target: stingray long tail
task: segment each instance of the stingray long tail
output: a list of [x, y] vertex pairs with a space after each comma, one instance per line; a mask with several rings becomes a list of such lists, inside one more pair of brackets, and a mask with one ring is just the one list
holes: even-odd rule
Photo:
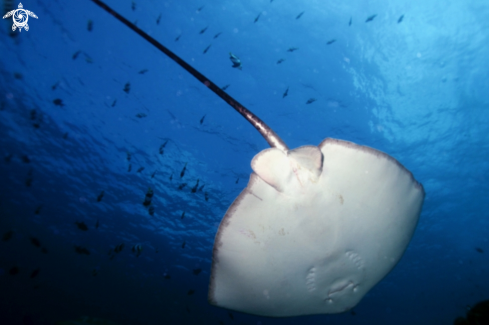
[[282, 139], [266, 124], [258, 117], [219, 87], [195, 69], [174, 53], [150, 36], [115, 11], [100, 0], [91, 0], [96, 4], [112, 15], [146, 40], [177, 63], [205, 85], [216, 94], [237, 111], [249, 122], [256, 128], [269, 144], [272, 147], [278, 148], [285, 152], [288, 151], [288, 147]]

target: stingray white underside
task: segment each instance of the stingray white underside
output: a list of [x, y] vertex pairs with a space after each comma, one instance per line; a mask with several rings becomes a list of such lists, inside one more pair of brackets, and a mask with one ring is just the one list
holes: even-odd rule
[[221, 223], [215, 240], [209, 294], [210, 304], [252, 314], [278, 317], [343, 312], [355, 306], [367, 292], [385, 276], [399, 261], [413, 234], [420, 214], [424, 197], [424, 189], [403, 166], [385, 153], [349, 142], [327, 138], [318, 146], [304, 146], [285, 153], [275, 148], [267, 149], [256, 155], [252, 162], [253, 173], [247, 186], [230, 207]]

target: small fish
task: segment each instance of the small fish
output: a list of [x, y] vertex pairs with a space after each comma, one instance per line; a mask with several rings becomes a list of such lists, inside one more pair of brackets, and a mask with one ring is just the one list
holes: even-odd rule
[[95, 226], [95, 227], [97, 230], [100, 225], [99, 220], [99, 219], [97, 219]]
[[142, 251], [143, 250], [142, 245], [138, 244], [132, 247], [132, 252], [136, 254], [136, 257], [139, 257]]
[[9, 271], [10, 276], [11, 275], [15, 275], [19, 273], [20, 271], [20, 270], [17, 266], [13, 266]]
[[75, 248], [75, 252], [79, 254], [91, 255], [90, 254], [90, 252], [86, 248], [79, 246], [75, 245], [74, 248]]
[[183, 250], [184, 247], [185, 249], [186, 243], [186, 242], [184, 241], [181, 246]]
[[197, 9], [197, 12], [199, 12], [206, 6], [205, 5], [201, 6], [201, 7]]
[[87, 231], [88, 229], [87, 225], [83, 222], [78, 222], [78, 221], [74, 223], [77, 225], [78, 229], [82, 230], [83, 231]]
[[201, 126], [202, 125], [206, 116], [205, 114], [201, 119], [200, 122]]
[[256, 23], [259, 19], [261, 15], [261, 14], [260, 12], [256, 18], [255, 17], [254, 23]]
[[356, 312], [352, 310], [351, 313], [352, 316], [355, 316], [356, 314]]
[[296, 47], [292, 47], [288, 49], [287, 52], [293, 52], [299, 49]]
[[40, 205], [36, 208], [35, 213], [36, 215], [40, 214], [40, 211], [43, 206], [44, 205]]
[[131, 7], [134, 12], [136, 9], [136, 4], [133, 0], [131, 6]]
[[33, 178], [32, 177], [32, 169], [30, 169], [28, 173], [27, 179], [26, 179], [25, 184], [28, 188], [29, 187], [32, 185]]
[[185, 211], [184, 211], [181, 216], [181, 219], [184, 219], [185, 215]]
[[205, 33], [205, 32], [208, 28], [208, 26], [204, 28], [198, 33], [201, 34]]
[[238, 68], [238, 69], [242, 70], [242, 64], [239, 58], [235, 55], [230, 52], [230, 60], [231, 60], [233, 64], [232, 67], [234, 68]]
[[146, 193], [145, 198], [143, 202], [143, 205], [147, 207], [148, 206], [151, 204], [152, 198], [154, 194], [154, 193], [151, 187], [149, 187]]
[[119, 253], [123, 250], [124, 246], [124, 243], [120, 243], [122, 244], [117, 245], [114, 249], [113, 251], [118, 254]]
[[136, 116], [136, 117], [141, 118], [143, 118], [147, 116], [145, 113], [138, 113]]
[[102, 199], [104, 195], [104, 191], [102, 190], [100, 194], [99, 194], [97, 198], [97, 202], [100, 202]]
[[173, 175], [173, 173], [172, 173], [169, 178], [170, 181], [172, 181]]
[[401, 23], [403, 20], [404, 15], [401, 15], [398, 20], [397, 23]]
[[2, 240], [6, 242], [7, 241], [9, 241], [12, 237], [14, 233], [13, 231], [8, 231], [3, 235]]
[[59, 106], [61, 107], [65, 106], [62, 100], [58, 98], [56, 99], [54, 99], [53, 102], [55, 106]]
[[130, 152], [128, 152], [127, 151], [126, 156], [127, 161], [130, 161], [132, 157]]
[[41, 247], [41, 243], [40, 243], [39, 239], [38, 239], [34, 237], [30, 237], [31, 244], [35, 246], [36, 247]]
[[179, 185], [178, 189], [181, 190], [187, 185], [187, 183], [183, 183]]
[[93, 22], [92, 20], [88, 20], [87, 25], [87, 30], [91, 32], [93, 28]]
[[378, 15], [375, 14], [370, 16], [366, 19], [365, 23], [366, 21], [366, 23], [372, 21], [373, 21], [373, 19]]
[[63, 139], [65, 139], [66, 140], [68, 136], [68, 132], [65, 132], [63, 135]]
[[213, 38], [215, 39], [221, 35], [223, 33], [221, 32], [217, 33]]
[[186, 163], [182, 170], [180, 174], [181, 179], [185, 174], [187, 163]]
[[286, 60], [282, 58], [278, 60], [277, 63], [278, 64], [279, 64], [285, 61]]
[[160, 12], [159, 16], [158, 16], [156, 21], [157, 25], [159, 25], [161, 18], [161, 17], [162, 16]]
[[201, 273], [202, 269], [198, 268], [196, 269], [194, 269], [193, 272], [194, 275], [197, 275]]
[[132, 168], [132, 166], [130, 163], [128, 166], [128, 172], [130, 172]]
[[191, 191], [192, 193], [196, 193], [198, 188], [199, 183], [199, 179], [198, 179], [194, 187], [193, 187]]
[[148, 72], [148, 69], [145, 69], [141, 70], [137, 73], [142, 74], [146, 74], [144, 73]]
[[205, 185], [204, 183], [199, 189], [198, 191], [202, 191]]
[[230, 85], [231, 84], [228, 84], [224, 86], [223, 85], [222, 90], [226, 90]]
[[85, 55], [85, 61], [88, 63], [93, 63], [93, 59], [86, 54]]
[[304, 13], [304, 11], [300, 13], [296, 18], [297, 19], [301, 18], [301, 17]]
[[231, 320], [234, 320], [234, 317], [232, 313], [230, 312], [228, 312], [228, 314]]
[[159, 253], [159, 249], [157, 248], [155, 248], [155, 253]]
[[142, 172], [145, 168], [146, 167], [140, 167], [137, 171], [138, 173]]
[[159, 149], [159, 153], [162, 154], [164, 153], [164, 150], [163, 150], [167, 144], [168, 143], [168, 139], [167, 141], [164, 141], [166, 142], [162, 144]]
[[116, 103], [117, 103], [117, 99], [115, 99], [111, 105], [111, 107], [115, 107]]
[[123, 89], [123, 91], [127, 93], [127, 95], [130, 91], [130, 83], [128, 83], [130, 82], [126, 83]]
[[73, 60], [77, 59], [77, 57], [78, 57], [81, 52], [82, 54], [82, 51], [80, 50], [76, 52], [75, 52], [72, 57]]
[[209, 197], [208, 199], [208, 194], [209, 193], [205, 192], [205, 201], [208, 201]]
[[289, 86], [285, 91], [283, 95], [283, 99], [284, 98], [288, 95]]
[[36, 268], [38, 269], [33, 270], [33, 272], [32, 272], [30, 277], [31, 279], [36, 277], [39, 273], [40, 272], [40, 268]]
[[30, 113], [31, 119], [32, 120], [36, 120], [37, 111], [34, 109], [32, 109]]
[[329, 45], [335, 42], [337, 40], [333, 39], [329, 41], [325, 44]]
[[310, 104], [316, 101], [316, 99], [315, 98], [311, 98], [307, 100], [306, 104]]
[[57, 82], [51, 86], [52, 90], [54, 90], [58, 87], [59, 83], [59, 81]]
[[477, 252], [482, 253], [484, 253], [484, 250], [478, 247], [475, 248]]
[[211, 46], [211, 44], [209, 44], [204, 50], [203, 52], [204, 54], [207, 53], [207, 52]]
[[187, 295], [193, 295], [195, 292], [196, 291], [192, 289], [188, 291]]
[[352, 24], [352, 16], [349, 21], [349, 26], [353, 25]]
[[238, 184], [239, 180], [239, 176], [236, 180], [235, 184]]
[[181, 35], [182, 34], [178, 35], [175, 39], [175, 41], [178, 41], [180, 39]]
[[10, 162], [13, 156], [13, 154], [8, 154], [8, 155], [4, 157], [4, 161], [8, 163]]
[[165, 273], [164, 274], [163, 276], [165, 280], [166, 278], [167, 280], [172, 278], [171, 277], [169, 274]]
[[24, 163], [29, 163], [31, 162], [28, 156], [26, 155], [22, 155], [21, 158]]
[[148, 209], [148, 211], [149, 215], [154, 216], [154, 212], [155, 212], [154, 206], [151, 205]]
[[151, 178], [155, 178], [153, 177], [155, 176], [157, 171], [156, 170], [152, 173]]

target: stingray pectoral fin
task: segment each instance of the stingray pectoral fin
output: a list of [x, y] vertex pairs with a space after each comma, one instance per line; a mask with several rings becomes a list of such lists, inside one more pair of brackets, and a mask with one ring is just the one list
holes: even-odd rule
[[323, 160], [323, 156], [321, 152], [317, 146], [308, 145], [310, 146], [303, 146], [289, 151], [287, 155], [297, 163], [297, 167], [304, 171], [306, 171], [311, 174], [306, 176], [312, 181], [315, 182], [319, 177], [321, 173], [322, 169]]
[[284, 192], [284, 191], [293, 178], [293, 173], [287, 154], [276, 148], [270, 148], [262, 151], [256, 155], [251, 162], [251, 166], [255, 173], [265, 182], [280, 192]]

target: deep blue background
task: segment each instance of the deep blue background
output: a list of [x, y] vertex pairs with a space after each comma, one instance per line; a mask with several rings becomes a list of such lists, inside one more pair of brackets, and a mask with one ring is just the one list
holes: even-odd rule
[[[399, 160], [425, 187], [426, 197], [420, 221], [412, 241], [399, 265], [354, 308], [356, 315], [347, 314], [273, 319], [235, 313], [232, 321], [226, 310], [209, 306], [206, 299], [214, 235], [228, 206], [246, 185], [251, 170], [249, 161], [268, 144], [241, 116], [179, 66], [90, 1], [37, 1], [23, 1], [24, 8], [33, 11], [39, 18], [29, 18], [30, 31], [11, 33], [12, 18], [0, 22], [0, 235], [13, 230], [12, 240], [0, 242], [0, 314], [6, 324], [49, 324], [86, 315], [108, 319], [123, 324], [319, 324], [451, 324], [454, 318], [464, 314], [468, 305], [489, 297], [489, 173], [489, 3], [485, 0], [454, 1], [318, 0], [134, 1], [108, 0], [108, 4], [188, 62], [219, 86], [230, 85], [227, 91], [271, 126], [290, 147], [319, 143], [326, 137], [344, 139], [382, 150]], [[150, 216], [142, 203], [148, 187], [154, 188], [155, 216]], [[230, 68], [229, 51], [243, 61], [243, 70]], [[108, 251], [123, 242], [124, 250], [111, 261]], [[90, 256], [76, 254], [73, 245], [87, 247]], [[39, 239], [47, 254], [30, 243], [31, 235]], [[3, 15], [9, 7], [17, 8], [18, 2], [3, 0]], [[200, 192], [190, 193], [197, 179], [206, 187]], [[144, 248], [139, 258], [130, 249], [138, 243]], [[74, 222], [84, 221], [90, 230], [80, 231]], [[31, 271], [40, 267], [39, 276], [30, 280]], [[13, 265], [21, 271], [16, 275], [8, 274]], [[187, 162], [187, 172], [181, 180], [179, 173]], [[87, 31], [87, 20], [93, 20], [93, 31]], [[367, 16], [378, 14], [374, 20], [365, 24]], [[61, 99], [65, 106], [55, 106], [54, 99]], [[106, 192], [100, 203], [96, 199], [102, 190]], [[158, 148], [168, 140], [162, 156]], [[291, 46], [300, 48], [292, 53], [286, 52]], [[130, 93], [122, 91], [129, 81]], [[197, 277], [191, 270], [203, 269]], [[188, 184], [182, 191], [177, 188], [182, 183]], [[306, 106], [308, 98], [318, 99]], [[288, 86], [288, 97], [281, 98]], [[31, 162], [22, 162], [25, 154]]]

